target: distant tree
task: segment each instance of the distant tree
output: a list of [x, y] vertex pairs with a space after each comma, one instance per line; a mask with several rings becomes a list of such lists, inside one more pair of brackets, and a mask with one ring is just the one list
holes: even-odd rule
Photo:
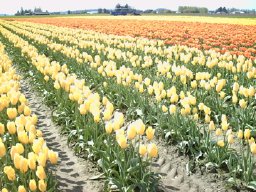
[[67, 13], [70, 14], [71, 14], [71, 11], [69, 9]]
[[101, 8], [99, 8], [98, 11], [99, 14], [103, 13], [103, 9]]
[[31, 9], [27, 9], [29, 10], [25, 9], [24, 11], [24, 15], [32, 15], [33, 13]]
[[19, 9], [15, 14], [15, 16], [17, 16], [21, 15]]
[[204, 14], [208, 13], [208, 9], [206, 8], [199, 8], [199, 12], [200, 14]]
[[40, 7], [38, 8], [35, 7], [34, 10], [34, 12], [38, 12], [39, 13], [43, 12], [41, 8]]
[[115, 7], [116, 9], [120, 9], [121, 7], [122, 6], [118, 3]]
[[106, 14], [109, 14], [111, 12], [109, 10], [104, 8], [102, 12]]
[[216, 12], [223, 12], [223, 8], [221, 7], [220, 7], [214, 12], [218, 13]]
[[227, 7], [223, 7], [222, 12], [228, 13], [227, 9], [225, 8]]
[[23, 7], [21, 7], [20, 14], [23, 15], [24, 15], [25, 12], [24, 11]]
[[181, 13], [208, 13], [208, 9], [204, 7], [197, 7], [183, 6], [179, 6], [178, 11]]
[[148, 9], [143, 12], [145, 13], [153, 13], [155, 11], [151, 9]]

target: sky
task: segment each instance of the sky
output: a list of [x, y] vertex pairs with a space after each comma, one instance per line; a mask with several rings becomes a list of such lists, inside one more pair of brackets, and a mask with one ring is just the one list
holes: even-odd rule
[[118, 2], [122, 5], [127, 4], [135, 8], [143, 10], [148, 9], [165, 8], [173, 10], [177, 10], [179, 6], [185, 6], [183, 5], [191, 6], [195, 6], [206, 7], [210, 10], [214, 10], [221, 6], [226, 6], [224, 7], [230, 8], [235, 7], [233, 8], [248, 9], [256, 9], [256, 0], [0, 0], [0, 14], [12, 14], [16, 13], [18, 9], [22, 7], [25, 9], [33, 9], [36, 7], [40, 7], [44, 10], [47, 10], [51, 12], [56, 11], [79, 10], [87, 9], [104, 8], [113, 9]]

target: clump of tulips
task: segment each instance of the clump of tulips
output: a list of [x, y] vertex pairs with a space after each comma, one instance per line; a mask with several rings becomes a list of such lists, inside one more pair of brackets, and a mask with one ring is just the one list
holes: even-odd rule
[[48, 148], [41, 131], [36, 129], [36, 125], [38, 120], [36, 115], [33, 115], [28, 105], [28, 101], [20, 91], [19, 81], [20, 77], [15, 72], [11, 65], [11, 62], [5, 52], [3, 44], [0, 44], [0, 125], [0, 189], [2, 192], [15, 191], [21, 192], [32, 191], [39, 191], [43, 192], [48, 191], [54, 191], [56, 188], [56, 184], [50, 173], [47, 172], [47, 163], [56, 164], [58, 160], [58, 154]]
[[[42, 88], [54, 94], [53, 102], [58, 103], [58, 114], [62, 114], [56, 118], [60, 118], [61, 115], [66, 114], [65, 119], [70, 119], [69, 123], [71, 122], [75, 129], [71, 132], [77, 134], [82, 133], [79, 137], [79, 144], [81, 148], [89, 152], [88, 157], [94, 159], [98, 160], [100, 166], [107, 178], [106, 188], [112, 187], [120, 190], [147, 189], [147, 191], [156, 190], [158, 183], [158, 176], [150, 170], [151, 161], [158, 156], [158, 150], [155, 144], [152, 143], [147, 146], [145, 138], [152, 141], [155, 130], [150, 127], [146, 129], [146, 125], [140, 120], [133, 122], [127, 130], [123, 127], [125, 122], [125, 118], [123, 114], [114, 110], [114, 105], [105, 97], [101, 98], [98, 93], [93, 91], [87, 86], [85, 86], [85, 81], [80, 79], [74, 74], [70, 74], [66, 64], [61, 66], [58, 62], [52, 61], [44, 55], [39, 54], [36, 48], [31, 45], [25, 46], [28, 43], [19, 37], [3, 29], [4, 34], [8, 36], [9, 40], [13, 42], [18, 41], [17, 47], [21, 48], [24, 55], [31, 63], [33, 67], [27, 66], [30, 70], [34, 69], [34, 71]], [[70, 110], [75, 114], [70, 118], [70, 113], [65, 113]], [[35, 144], [40, 146], [40, 140]], [[76, 139], [72, 142], [78, 142]]]

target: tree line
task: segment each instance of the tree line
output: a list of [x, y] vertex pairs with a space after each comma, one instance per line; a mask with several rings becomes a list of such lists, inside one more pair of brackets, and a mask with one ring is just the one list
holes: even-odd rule
[[204, 7], [199, 7], [183, 6], [179, 6], [178, 8], [178, 12], [183, 13], [197, 13], [204, 14], [208, 13], [208, 9]]
[[[15, 13], [16, 16], [27, 15], [31, 15], [35, 13], [43, 13], [42, 9], [40, 7], [38, 8], [35, 7], [34, 10], [28, 9], [23, 9], [23, 7], [20, 7], [22, 8]], [[45, 12], [48, 13], [48, 11]]]

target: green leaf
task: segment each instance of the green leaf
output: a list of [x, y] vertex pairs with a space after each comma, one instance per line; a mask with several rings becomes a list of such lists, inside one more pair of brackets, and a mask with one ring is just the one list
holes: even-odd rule
[[250, 189], [256, 190], [256, 181], [252, 181], [248, 183], [247, 187]]

